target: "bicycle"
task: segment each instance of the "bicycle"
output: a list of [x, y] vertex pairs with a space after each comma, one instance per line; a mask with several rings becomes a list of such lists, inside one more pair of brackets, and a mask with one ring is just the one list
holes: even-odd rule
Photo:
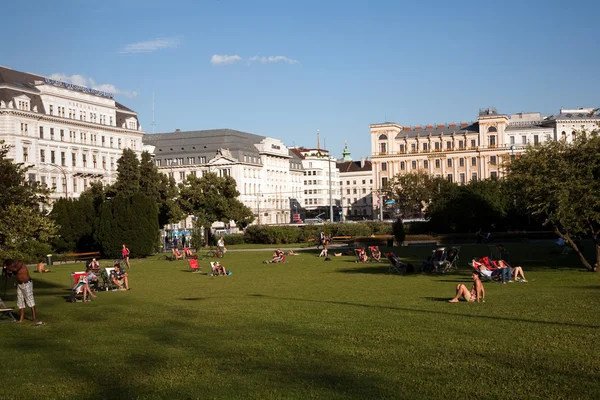
[[218, 248], [214, 248], [212, 245], [206, 252], [205, 256], [208, 257], [212, 258], [216, 257], [219, 258], [223, 258], [224, 253], [217, 247]]

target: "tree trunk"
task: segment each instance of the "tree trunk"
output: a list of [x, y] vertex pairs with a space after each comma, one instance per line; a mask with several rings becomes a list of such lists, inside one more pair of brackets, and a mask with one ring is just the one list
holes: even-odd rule
[[[565, 240], [566, 244], [571, 246], [578, 256], [581, 262], [585, 268], [589, 271], [595, 271], [594, 267], [587, 261], [585, 257], [579, 249], [568, 233], [562, 234], [556, 225], [553, 225], [554, 231], [557, 235]], [[596, 249], [598, 253], [598, 246]], [[599, 255], [597, 252], [597, 258]]]

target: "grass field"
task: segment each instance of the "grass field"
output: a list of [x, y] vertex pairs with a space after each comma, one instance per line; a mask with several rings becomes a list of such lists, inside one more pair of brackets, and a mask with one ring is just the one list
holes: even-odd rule
[[[386, 263], [356, 264], [353, 257], [335, 257], [328, 263], [307, 252], [282, 265], [261, 264], [271, 252], [228, 252], [223, 264], [234, 273], [226, 278], [188, 273], [185, 261], [133, 260], [130, 276], [131, 292], [101, 292], [93, 303], [65, 303], [69, 272], [79, 270], [81, 265], [56, 265], [52, 274], [32, 274], [40, 319], [48, 325], [36, 329], [29, 324], [0, 324], [3, 384], [0, 388], [0, 398], [174, 398], [324, 398], [378, 399], [383, 398], [516, 398], [520, 399], [579, 398], [600, 398], [600, 321], [600, 275], [581, 271], [575, 256], [548, 255], [548, 246], [509, 245], [514, 259], [524, 266], [529, 283], [500, 284], [486, 283], [486, 303], [447, 304], [458, 282], [469, 284], [468, 256], [485, 253], [486, 247], [462, 246], [460, 272], [444, 275], [388, 275]], [[411, 247], [398, 250], [402, 257], [416, 264], [432, 249]], [[15, 292], [11, 282], [6, 300], [10, 306], [15, 306]]]

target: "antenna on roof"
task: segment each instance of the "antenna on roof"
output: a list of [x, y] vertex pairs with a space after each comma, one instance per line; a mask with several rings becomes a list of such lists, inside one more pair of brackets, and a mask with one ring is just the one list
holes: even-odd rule
[[152, 132], [154, 135], [155, 131], [155, 100], [154, 93], [153, 91], [152, 106]]

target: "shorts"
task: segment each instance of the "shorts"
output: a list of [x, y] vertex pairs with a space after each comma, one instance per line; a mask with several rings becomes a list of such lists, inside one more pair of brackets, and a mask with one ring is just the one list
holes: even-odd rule
[[31, 308], [35, 307], [35, 303], [33, 293], [33, 283], [30, 279], [30, 281], [23, 283], [17, 285], [17, 307], [20, 309], [24, 309], [26, 306]]

